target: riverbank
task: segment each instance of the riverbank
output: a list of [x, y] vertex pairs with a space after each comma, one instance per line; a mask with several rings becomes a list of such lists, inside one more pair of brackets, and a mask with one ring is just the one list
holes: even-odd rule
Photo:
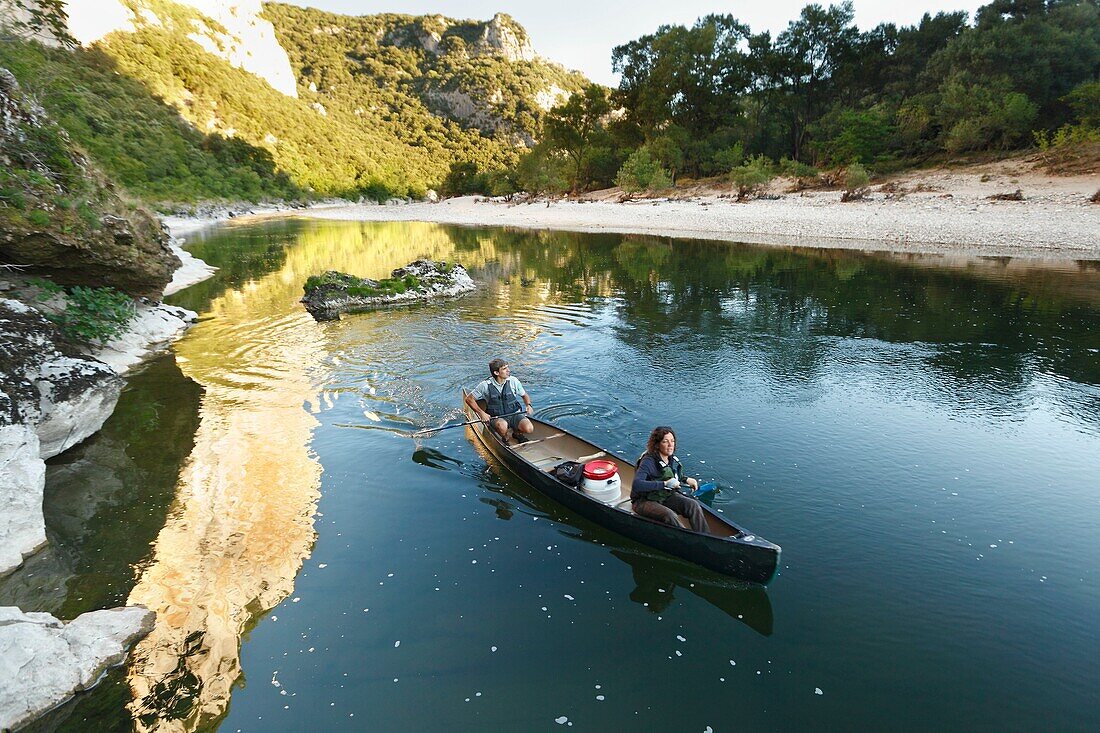
[[[56, 342], [56, 329], [36, 308], [18, 298], [19, 282], [5, 282], [0, 289], [0, 330], [6, 335], [1, 374], [7, 414], [0, 421], [0, 455], [6, 468], [0, 478], [0, 506], [5, 507], [0, 523], [0, 578], [17, 571], [25, 559], [47, 544], [42, 504], [45, 481], [45, 460], [60, 454], [98, 431], [114, 410], [127, 376], [140, 364], [166, 348], [196, 321], [194, 312], [145, 299], [135, 302], [133, 316], [125, 333], [100, 345], [77, 350]], [[67, 623], [45, 613], [24, 613], [14, 607], [0, 608], [0, 717], [0, 729], [23, 725], [80, 691], [96, 685], [104, 669], [124, 661], [129, 647], [153, 628], [154, 613], [141, 606], [88, 612]], [[176, 240], [169, 244], [183, 263], [166, 289], [166, 294], [213, 275], [214, 269], [182, 250]]]
[[[198, 205], [196, 214], [173, 214], [163, 215], [161, 219], [173, 237], [178, 238], [197, 230], [219, 223], [238, 218], [274, 216], [306, 210], [311, 210], [344, 207], [355, 204], [347, 200], [339, 199], [324, 199], [308, 204], [277, 202], [270, 202], [252, 205], [247, 203]], [[172, 284], [166, 295], [179, 289]]]
[[213, 210], [197, 217], [169, 217], [165, 219], [176, 237], [230, 218], [250, 219], [287, 215], [340, 220], [377, 221], [418, 221], [475, 226], [495, 226], [587, 232], [629, 233], [783, 246], [804, 246], [913, 253], [1057, 259], [1100, 259], [1100, 204], [1091, 201], [1100, 193], [1100, 175], [1092, 173], [1056, 176], [1043, 172], [1031, 157], [1018, 157], [961, 167], [910, 171], [875, 181], [862, 199], [843, 203], [841, 190], [810, 189], [795, 191], [796, 181], [776, 178], [758, 198], [739, 203], [732, 185], [712, 182], [684, 185], [655, 196], [626, 199], [617, 187], [570, 198], [522, 201], [476, 196], [407, 203], [396, 200], [382, 204], [329, 200], [304, 207], [272, 207], [243, 210]]
[[373, 221], [424, 221], [453, 224], [643, 234], [785, 246], [789, 245], [900, 252], [1044, 258], [1100, 259], [1100, 205], [1092, 204], [1082, 192], [1052, 191], [1028, 196], [1022, 201], [993, 201], [970, 192], [951, 193], [940, 190], [899, 195], [877, 191], [860, 201], [842, 203], [840, 191], [816, 191], [739, 203], [721, 194], [708, 193], [679, 199], [642, 199], [623, 202], [592, 199], [545, 201], [519, 204], [479, 197], [452, 198], [436, 204], [418, 203], [395, 207], [353, 205], [301, 211], [299, 217]]

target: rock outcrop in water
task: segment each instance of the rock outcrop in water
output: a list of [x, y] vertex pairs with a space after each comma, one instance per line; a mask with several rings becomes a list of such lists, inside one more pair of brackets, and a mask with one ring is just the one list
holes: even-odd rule
[[309, 278], [304, 286], [305, 294], [301, 301], [314, 318], [320, 321], [337, 319], [341, 314], [387, 306], [413, 303], [437, 298], [457, 296], [476, 289], [476, 285], [462, 265], [441, 261], [417, 260], [404, 267], [393, 270], [390, 278], [379, 281], [333, 271]]
[[0, 607], [0, 700], [0, 731], [23, 726], [76, 693], [95, 685], [105, 669], [123, 662], [130, 646], [152, 630], [155, 614], [144, 607], [130, 607], [85, 613], [67, 624], [46, 613], [24, 613], [14, 607]]

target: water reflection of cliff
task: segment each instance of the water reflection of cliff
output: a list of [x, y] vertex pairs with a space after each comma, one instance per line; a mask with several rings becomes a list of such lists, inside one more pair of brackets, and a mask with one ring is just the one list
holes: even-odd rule
[[158, 615], [156, 629], [135, 649], [128, 679], [134, 696], [132, 711], [138, 730], [195, 730], [220, 718], [227, 710], [231, 688], [240, 675], [239, 650], [241, 636], [259, 615], [288, 597], [301, 564], [311, 551], [320, 469], [308, 447], [315, 421], [303, 406], [315, 398], [309, 372], [323, 355], [318, 344], [318, 326], [296, 305], [298, 278], [283, 257], [266, 260], [280, 269], [252, 278], [229, 278], [229, 290], [207, 289], [203, 320], [176, 347], [177, 359], [184, 373], [205, 388], [194, 448], [180, 477], [176, 500], [154, 547], [154, 555], [128, 600], [154, 608]]
[[181, 466], [191, 450], [198, 419], [200, 388], [182, 375], [170, 354], [153, 361], [130, 379], [112, 415], [96, 435], [48, 462], [43, 505], [49, 544], [10, 576], [0, 581], [0, 605], [16, 605], [28, 611], [46, 611], [68, 620], [88, 611], [123, 604], [135, 582], [135, 568], [146, 559], [172, 501]]

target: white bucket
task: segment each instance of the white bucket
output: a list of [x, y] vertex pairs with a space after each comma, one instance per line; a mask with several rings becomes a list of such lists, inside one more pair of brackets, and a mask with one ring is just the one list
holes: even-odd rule
[[619, 501], [621, 493], [621, 480], [617, 473], [606, 479], [593, 479], [585, 477], [582, 482], [582, 488], [584, 493], [590, 497], [607, 504], [614, 504]]

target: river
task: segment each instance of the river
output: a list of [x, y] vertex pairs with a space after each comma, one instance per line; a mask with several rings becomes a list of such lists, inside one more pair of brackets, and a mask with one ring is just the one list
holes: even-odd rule
[[[323, 222], [294, 218], [217, 226], [190, 237], [187, 249], [221, 270], [168, 300], [200, 312], [201, 320], [171, 351], [134, 376], [103, 432], [49, 463], [45, 507], [50, 546], [0, 585], [0, 601], [65, 617], [122, 603], [144, 603], [158, 612], [157, 629], [135, 649], [131, 663], [42, 723], [44, 729], [84, 731], [521, 730], [636, 728], [661, 731], [841, 729], [927, 730], [1084, 729], [1096, 724], [1100, 671], [1100, 481], [1100, 263], [927, 256], [754, 246], [650, 237], [479, 229], [416, 223]], [[506, 357], [531, 394], [538, 415], [629, 456], [638, 454], [654, 424], [672, 424], [687, 471], [723, 486], [713, 506], [783, 548], [780, 574], [766, 589], [737, 584], [604, 531], [538, 496], [479, 450], [461, 427], [416, 440], [410, 431], [459, 419], [459, 388], [476, 383], [496, 356]], [[482, 288], [465, 298], [314, 322], [298, 302], [305, 277], [331, 268], [374, 278], [422, 256], [462, 262]]]

